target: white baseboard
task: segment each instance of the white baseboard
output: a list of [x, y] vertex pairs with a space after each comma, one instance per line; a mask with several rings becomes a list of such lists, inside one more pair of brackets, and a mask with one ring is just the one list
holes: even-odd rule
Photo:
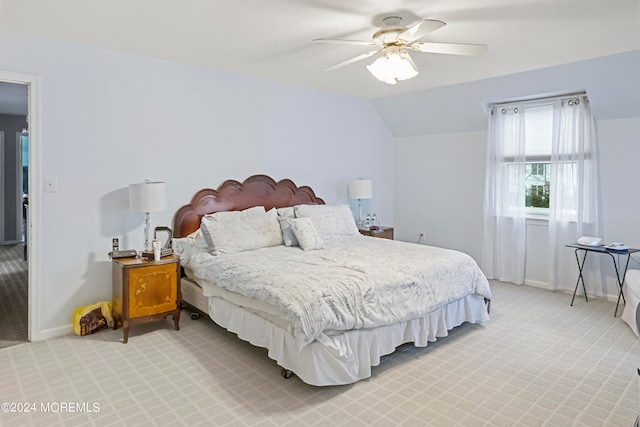
[[[573, 290], [561, 289], [554, 290], [547, 282], [543, 282], [539, 281], [525, 279], [524, 285], [543, 289], [553, 291], [563, 292], [571, 294], [573, 293]], [[613, 295], [609, 294], [602, 296], [598, 296], [587, 294], [588, 298], [599, 299], [605, 299], [611, 302], [617, 302], [618, 298], [617, 294]], [[580, 297], [584, 298], [581, 288], [579, 291], [576, 297], [580, 296]]]
[[552, 290], [551, 286], [546, 282], [537, 281], [526, 279], [525, 279], [524, 283], [525, 285], [548, 290]]
[[32, 341], [39, 341], [65, 335], [72, 333], [72, 324], [62, 326], [43, 330], [40, 330], [36, 337], [32, 337]]

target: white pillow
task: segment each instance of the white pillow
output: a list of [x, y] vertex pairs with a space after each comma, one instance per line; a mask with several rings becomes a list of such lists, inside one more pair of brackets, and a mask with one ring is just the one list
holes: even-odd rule
[[217, 221], [235, 221], [239, 217], [247, 218], [250, 217], [260, 217], [267, 212], [263, 206], [256, 206], [240, 211], [224, 211], [211, 214], [204, 215], [203, 219], [207, 218], [207, 219], [215, 217]]
[[174, 238], [172, 242], [172, 247], [176, 254], [182, 254], [187, 247], [194, 247], [198, 249], [204, 249], [208, 250], [208, 245], [204, 238], [203, 233], [199, 229], [185, 237], [181, 238]]
[[296, 218], [306, 217], [311, 219], [315, 228], [320, 236], [323, 240], [330, 240], [347, 236], [354, 236], [359, 234], [353, 215], [348, 205], [298, 205], [294, 207], [295, 214]]
[[209, 250], [212, 255], [240, 252], [275, 246], [284, 244], [275, 208], [265, 213], [264, 207], [256, 207], [241, 211], [220, 212], [203, 216], [201, 224], [201, 229], [209, 246]]
[[288, 221], [295, 236], [301, 248], [306, 251], [310, 250], [323, 249], [323, 241], [314, 227], [311, 218], [289, 218]]
[[285, 246], [289, 247], [294, 246], [299, 246], [298, 242], [293, 231], [289, 222], [289, 218], [290, 219], [294, 217], [278, 217], [278, 221], [279, 221], [282, 234], [283, 241]]
[[257, 217], [264, 215], [266, 211], [263, 206], [258, 206], [239, 211], [230, 211], [216, 212], [218, 213], [204, 215], [201, 220], [201, 224], [200, 229], [205, 240], [212, 255], [216, 255], [216, 252], [214, 244], [208, 225], [215, 219], [216, 222], [231, 221], [237, 220], [239, 216], [244, 218]]
[[279, 217], [284, 217], [288, 218], [293, 217], [295, 216], [294, 209], [294, 207], [285, 207], [281, 208], [277, 208], [277, 212]]

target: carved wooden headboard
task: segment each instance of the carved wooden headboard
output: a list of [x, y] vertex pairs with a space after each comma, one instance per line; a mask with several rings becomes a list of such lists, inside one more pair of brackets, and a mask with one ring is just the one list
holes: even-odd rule
[[224, 182], [216, 189], [201, 189], [192, 198], [190, 203], [179, 208], [173, 217], [173, 235], [177, 238], [186, 236], [199, 228], [202, 215], [223, 211], [233, 211], [242, 210], [256, 206], [263, 206], [267, 209], [294, 206], [300, 204], [325, 204], [324, 200], [316, 196], [313, 190], [307, 186], [298, 187], [291, 179], [284, 179], [277, 182], [269, 176], [263, 175], [252, 175], [241, 183], [234, 180], [228, 180]]

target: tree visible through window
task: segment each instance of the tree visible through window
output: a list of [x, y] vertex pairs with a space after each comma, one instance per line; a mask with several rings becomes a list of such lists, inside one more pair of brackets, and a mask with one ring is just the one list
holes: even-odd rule
[[545, 163], [526, 163], [525, 166], [525, 207], [542, 208], [549, 209], [550, 185], [550, 178], [551, 162]]
[[[505, 110], [506, 114], [521, 114], [523, 122], [521, 137], [524, 143], [524, 184], [520, 180], [518, 172], [518, 164], [515, 153], [511, 156], [504, 158], [512, 170], [510, 176], [513, 181], [510, 186], [519, 188], [524, 193], [525, 207], [531, 213], [548, 214], [551, 193], [553, 189], [551, 185], [551, 154], [553, 127], [553, 105], [543, 101], [539, 104], [522, 106], [519, 110]], [[511, 154], [508, 149], [506, 154]], [[515, 145], [512, 149], [516, 151]]]
[[544, 214], [548, 212], [551, 188], [551, 154], [553, 127], [553, 104], [540, 105], [524, 106], [525, 158], [525, 189], [525, 207], [540, 211], [544, 208]]

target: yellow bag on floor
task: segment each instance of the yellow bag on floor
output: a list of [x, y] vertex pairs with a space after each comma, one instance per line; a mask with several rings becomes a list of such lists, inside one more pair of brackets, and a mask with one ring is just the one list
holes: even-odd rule
[[80, 307], [74, 310], [72, 318], [72, 328], [74, 334], [82, 336], [94, 333], [102, 329], [110, 328], [113, 326], [112, 309], [112, 303], [104, 301]]

